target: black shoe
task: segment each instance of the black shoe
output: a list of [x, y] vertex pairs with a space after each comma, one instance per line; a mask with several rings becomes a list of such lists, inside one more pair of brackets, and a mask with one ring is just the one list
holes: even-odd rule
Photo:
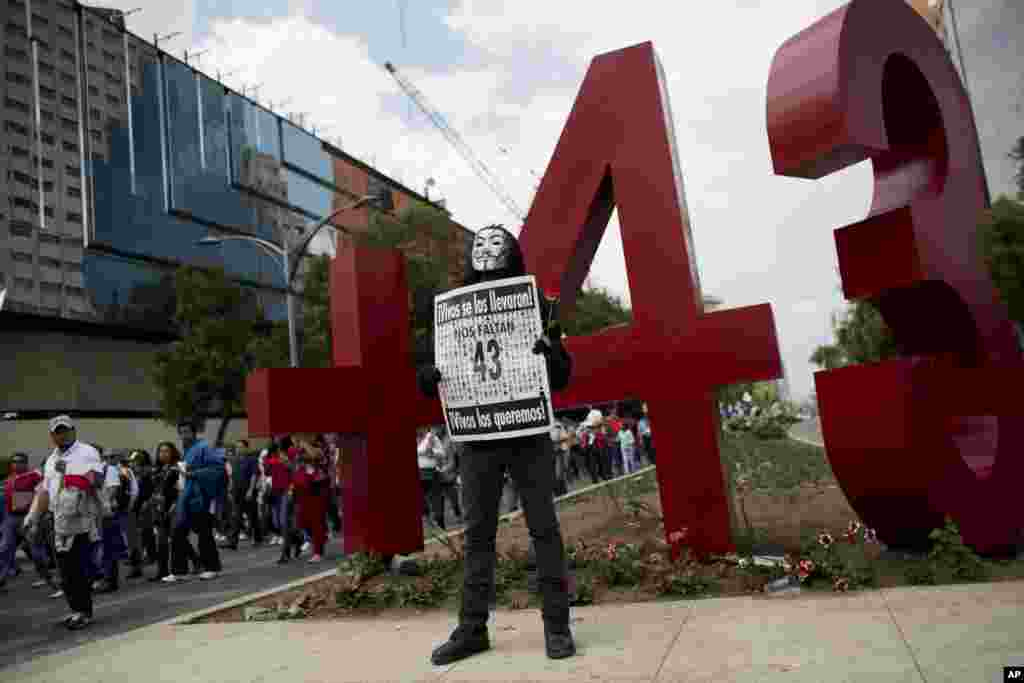
[[85, 628], [92, 622], [92, 617], [81, 614], [74, 614], [65, 621], [64, 624], [69, 630], [80, 630]]
[[141, 566], [137, 566], [128, 574], [126, 578], [131, 579], [142, 578], [144, 575]]
[[289, 563], [289, 558], [286, 553], [285, 555], [283, 555], [278, 559], [277, 564], [281, 565]]
[[459, 626], [452, 634], [447, 642], [439, 646], [432, 652], [431, 661], [435, 666], [444, 666], [490, 649], [489, 637], [486, 627], [477, 627]]
[[157, 583], [162, 581], [167, 574], [157, 574], [148, 578], [147, 581], [151, 583]]
[[93, 589], [94, 593], [101, 594], [107, 594], [115, 592], [120, 589], [119, 588], [118, 584], [104, 580], [102, 580], [93, 585]]
[[574, 641], [568, 626], [560, 626], [556, 627], [545, 624], [545, 645], [547, 657], [551, 659], [560, 659], [572, 656], [576, 653]]

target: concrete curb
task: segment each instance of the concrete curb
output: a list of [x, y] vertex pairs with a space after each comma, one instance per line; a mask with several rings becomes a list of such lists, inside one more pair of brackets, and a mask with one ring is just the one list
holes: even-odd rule
[[[153, 626], [173, 626], [188, 625], [216, 613], [242, 606], [261, 599], [308, 585], [336, 575], [338, 569], [332, 569], [262, 591], [241, 596], [232, 600], [158, 623]], [[611, 480], [593, 484], [556, 498], [556, 505], [561, 505], [586, 494], [610, 485], [635, 479], [655, 469], [655, 465], [649, 465], [634, 472]], [[424, 541], [425, 546], [442, 542], [441, 538], [450, 539], [463, 535], [465, 529], [458, 529], [444, 534], [435, 534]], [[524, 514], [521, 509], [499, 516], [499, 523], [515, 520]]]

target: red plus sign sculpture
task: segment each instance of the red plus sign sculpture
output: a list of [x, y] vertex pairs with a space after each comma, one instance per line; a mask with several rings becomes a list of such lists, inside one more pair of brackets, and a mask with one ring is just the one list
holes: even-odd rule
[[849, 299], [869, 299], [877, 305], [903, 351], [899, 360], [816, 373], [815, 377], [825, 443], [834, 472], [855, 510], [887, 543], [920, 546], [949, 513], [959, 524], [965, 541], [984, 553], [1011, 549], [1024, 525], [1024, 509], [1017, 502], [1024, 475], [1024, 429], [1019, 392], [1024, 371], [1015, 331], [975, 248], [975, 231], [986, 202], [978, 142], [969, 101], [947, 53], [930, 27], [902, 1], [855, 0], [787, 41], [774, 57], [768, 87], [768, 130], [776, 174], [818, 179], [865, 159], [873, 160], [874, 194], [868, 219], [835, 231], [844, 295]]
[[543, 291], [558, 298], [561, 319], [571, 318], [574, 303], [614, 208], [618, 208], [634, 321], [629, 327], [616, 328], [584, 338], [569, 338], [566, 345], [574, 360], [574, 373], [568, 389], [554, 396], [556, 408], [635, 396], [646, 400], [660, 454], [657, 470], [666, 532], [687, 527], [692, 547], [699, 552], [724, 552], [732, 549], [730, 500], [719, 453], [719, 417], [716, 388], [736, 382], [773, 379], [782, 375], [772, 312], [768, 304], [704, 314], [681, 177], [674, 142], [671, 114], [660, 65], [650, 42], [596, 57], [590, 66], [520, 236], [530, 273], [534, 273]]
[[247, 411], [250, 434], [273, 434], [303, 432], [339, 432], [349, 435], [345, 442], [351, 464], [343, 490], [344, 539], [346, 552], [371, 551], [383, 554], [409, 553], [423, 548], [422, 499], [415, 453], [415, 426], [444, 422], [437, 402], [420, 398], [411, 364], [408, 295], [404, 259], [398, 250], [379, 250], [339, 245], [339, 253], [331, 265], [330, 292], [334, 369], [260, 369], [247, 379]]

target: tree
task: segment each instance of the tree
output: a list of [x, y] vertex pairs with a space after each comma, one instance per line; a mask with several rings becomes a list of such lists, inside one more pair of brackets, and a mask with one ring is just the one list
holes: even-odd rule
[[982, 254], [993, 281], [1009, 311], [1011, 319], [1020, 325], [1024, 322], [1024, 203], [1001, 196], [986, 213], [979, 227], [979, 237]]
[[630, 309], [625, 306], [621, 298], [614, 295], [604, 288], [587, 288], [581, 289], [577, 297], [576, 309], [571, 319], [562, 321], [563, 331], [570, 336], [585, 336], [616, 325], [625, 324], [632, 321], [632, 314]]
[[826, 370], [847, 365], [879, 362], [898, 356], [898, 349], [895, 339], [875, 305], [866, 300], [858, 300], [851, 305], [842, 316], [833, 316], [832, 324], [836, 342], [831, 345], [824, 345], [816, 348], [809, 361]]
[[452, 228], [451, 220], [447, 214], [426, 203], [414, 203], [396, 216], [375, 212], [368, 231], [357, 236], [358, 241], [362, 246], [400, 249], [405, 253], [407, 279], [410, 292], [410, 321], [414, 366], [429, 363], [433, 357], [434, 297], [453, 286], [456, 254], [462, 255], [461, 244], [455, 251], [450, 247]]
[[216, 407], [222, 418], [215, 442], [218, 446], [222, 444], [227, 427], [233, 415], [241, 411], [245, 378], [255, 360], [251, 347], [255, 338], [256, 322], [264, 318], [253, 294], [228, 278], [222, 270], [203, 270], [191, 267], [182, 267], [177, 271], [175, 279], [175, 320], [183, 337], [156, 355], [152, 376], [161, 393], [160, 408], [164, 420], [170, 424], [208, 414]]

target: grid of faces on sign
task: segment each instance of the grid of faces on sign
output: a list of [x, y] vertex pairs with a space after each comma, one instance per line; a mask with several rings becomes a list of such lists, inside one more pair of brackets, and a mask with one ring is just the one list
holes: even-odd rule
[[543, 356], [533, 354], [532, 349], [541, 332], [539, 316], [535, 309], [483, 315], [443, 325], [438, 330], [438, 357], [442, 363], [444, 379], [441, 386], [442, 396], [449, 407], [453, 408], [492, 404], [538, 397], [544, 392], [545, 361]]

